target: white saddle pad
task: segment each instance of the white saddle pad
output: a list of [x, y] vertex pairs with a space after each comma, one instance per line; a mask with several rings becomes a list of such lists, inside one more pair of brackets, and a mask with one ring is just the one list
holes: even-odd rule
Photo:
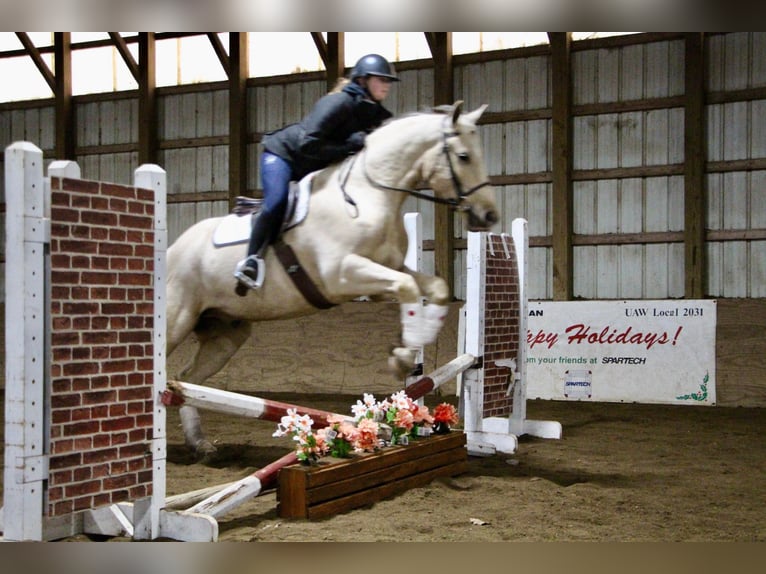
[[[230, 213], [220, 221], [213, 234], [212, 242], [217, 247], [247, 242], [249, 240], [253, 219], [253, 214], [240, 215]], [[311, 186], [314, 172], [304, 177], [297, 185], [297, 192], [289, 199], [294, 205], [290, 219], [283, 226], [283, 231], [291, 228], [302, 222], [308, 214]]]

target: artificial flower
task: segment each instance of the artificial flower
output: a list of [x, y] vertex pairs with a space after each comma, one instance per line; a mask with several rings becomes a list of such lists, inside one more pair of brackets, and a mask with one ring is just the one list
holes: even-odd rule
[[445, 423], [449, 425], [457, 424], [459, 420], [457, 412], [454, 406], [448, 403], [441, 403], [434, 408], [433, 417], [435, 423]]

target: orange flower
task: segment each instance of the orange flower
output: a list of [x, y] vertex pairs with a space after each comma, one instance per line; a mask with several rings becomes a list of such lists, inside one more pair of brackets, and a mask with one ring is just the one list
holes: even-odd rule
[[454, 406], [447, 403], [442, 403], [434, 408], [433, 418], [435, 422], [442, 422], [448, 424], [454, 424], [458, 423], [459, 419], [458, 415]]

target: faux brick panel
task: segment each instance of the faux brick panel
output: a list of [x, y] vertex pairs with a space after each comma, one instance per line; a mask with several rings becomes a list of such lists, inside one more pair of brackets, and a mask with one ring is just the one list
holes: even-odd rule
[[51, 471], [51, 479], [56, 484], [49, 491], [49, 515], [57, 515], [114, 502], [131, 500], [135, 492], [147, 497], [152, 491], [150, 443], [152, 429], [153, 349], [152, 345], [154, 237], [153, 227], [154, 201], [153, 191], [107, 183], [52, 178], [51, 268], [52, 356]]
[[82, 222], [88, 224], [95, 226], [103, 226], [110, 227], [120, 225], [120, 217], [116, 214], [104, 212], [82, 212], [81, 217]]
[[[515, 358], [518, 351], [519, 305], [518, 296], [518, 274], [514, 246], [509, 238], [504, 249], [501, 236], [489, 234], [486, 257], [485, 317], [484, 364], [484, 417], [507, 416], [512, 412], [512, 397], [505, 395], [509, 384], [510, 369], [495, 367], [495, 361]], [[505, 253], [506, 247], [511, 258], [506, 258]]]

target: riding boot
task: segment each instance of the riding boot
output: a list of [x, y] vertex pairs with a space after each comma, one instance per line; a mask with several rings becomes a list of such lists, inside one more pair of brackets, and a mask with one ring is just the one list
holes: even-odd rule
[[237, 264], [234, 275], [238, 280], [250, 289], [259, 289], [262, 285], [264, 279], [265, 269], [263, 254], [274, 237], [275, 219], [271, 213], [261, 212], [257, 216], [252, 229], [248, 249], [248, 256]]

